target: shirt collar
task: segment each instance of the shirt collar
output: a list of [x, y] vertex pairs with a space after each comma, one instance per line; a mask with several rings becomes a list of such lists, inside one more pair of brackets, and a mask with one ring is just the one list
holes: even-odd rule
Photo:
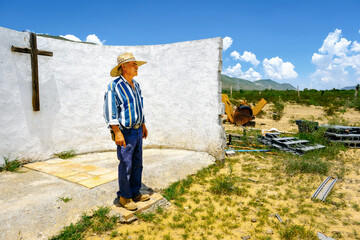
[[[129, 82], [121, 75], [120, 74], [120, 79], [126, 83], [130, 86], [131, 86]], [[134, 87], [136, 88], [136, 85], [137, 81], [136, 83], [135, 79], [132, 79]]]

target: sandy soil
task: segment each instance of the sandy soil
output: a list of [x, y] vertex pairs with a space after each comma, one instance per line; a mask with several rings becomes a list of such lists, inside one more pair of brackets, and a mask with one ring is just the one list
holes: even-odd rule
[[[203, 179], [199, 179], [191, 185], [190, 189], [183, 194], [181, 200], [171, 201], [172, 205], [169, 209], [158, 212], [149, 220], [143, 218], [129, 225], [119, 225], [115, 230], [99, 235], [89, 232], [86, 239], [112, 239], [111, 234], [117, 239], [286, 239], [280, 236], [287, 230], [291, 233], [295, 233], [295, 227], [300, 227], [312, 233], [308, 237], [287, 239], [316, 239], [315, 235], [319, 232], [337, 239], [360, 239], [360, 149], [347, 149], [330, 162], [332, 166], [328, 176], [340, 175], [341, 177], [332, 190], [325, 203], [311, 200], [312, 195], [326, 176], [318, 174], [287, 174], [279, 155], [270, 155], [265, 153], [251, 154], [239, 154], [226, 160], [226, 164], [221, 168], [217, 174], [210, 174]], [[279, 121], [272, 120], [270, 111], [271, 105], [265, 107], [266, 117], [256, 118], [256, 128], [263, 129], [276, 128], [281, 131], [297, 132], [297, 127], [294, 121], [298, 119], [314, 120], [322, 124], [332, 121], [345, 122], [352, 125], [360, 123], [360, 112], [350, 110], [343, 114], [339, 114], [334, 117], [326, 116], [322, 108], [311, 106], [294, 106], [286, 105], [283, 118]], [[240, 195], [232, 194], [217, 195], [211, 192], [211, 180], [222, 174], [237, 177], [237, 185], [242, 191]], [[241, 128], [230, 124], [224, 124], [226, 131], [241, 131]], [[282, 224], [275, 216], [277, 212], [286, 224]]]

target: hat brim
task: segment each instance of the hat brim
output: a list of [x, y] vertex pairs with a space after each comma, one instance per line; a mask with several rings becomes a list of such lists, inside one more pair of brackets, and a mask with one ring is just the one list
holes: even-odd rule
[[137, 64], [137, 66], [139, 66], [143, 65], [147, 63], [146, 61], [139, 61], [127, 60], [125, 61], [120, 64], [119, 64], [111, 70], [110, 74], [112, 77], [116, 77], [121, 75], [121, 73], [118, 69], [121, 65], [127, 62], [136, 62]]

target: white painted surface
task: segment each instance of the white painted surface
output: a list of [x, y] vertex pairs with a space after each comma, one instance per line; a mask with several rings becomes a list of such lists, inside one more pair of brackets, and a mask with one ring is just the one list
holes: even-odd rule
[[220, 78], [222, 38], [218, 38], [161, 45], [145, 46], [103, 46], [72, 42], [38, 36], [37, 40], [38, 50], [53, 51], [54, 57], [38, 56], [41, 112], [32, 112], [32, 86], [30, 54], [11, 52], [10, 46], [29, 47], [29, 33], [15, 31], [0, 27], [0, 133], [1, 141], [0, 150], [1, 164], [4, 157], [27, 159], [34, 161], [49, 158], [52, 154], [73, 149], [79, 153], [116, 149], [111, 140], [102, 115], [104, 89], [113, 78], [108, 74], [115, 65], [117, 56], [124, 52], [132, 52], [137, 59], [149, 62], [139, 68], [139, 75], [135, 79], [140, 83], [144, 99], [146, 123], [150, 136], [144, 142], [144, 147], [161, 146], [207, 152], [217, 158], [224, 158], [223, 149], [225, 144], [224, 131], [220, 124], [219, 115], [222, 111]]

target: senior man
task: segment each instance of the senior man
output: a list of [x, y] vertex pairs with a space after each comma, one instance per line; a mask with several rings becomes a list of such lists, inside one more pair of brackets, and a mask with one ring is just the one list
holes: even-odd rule
[[115, 142], [117, 146], [117, 156], [119, 161], [118, 172], [119, 191], [117, 193], [120, 205], [129, 210], [136, 210], [137, 206], [135, 202], [140, 201], [146, 201], [150, 199], [149, 195], [140, 193], [143, 164], [142, 153], [142, 138], [146, 138], [148, 133], [145, 123], [145, 118], [143, 112], [143, 97], [142, 97], [139, 83], [132, 78], [137, 75], [138, 67], [147, 62], [136, 60], [132, 53], [123, 53], [117, 59], [117, 66], [111, 70], [110, 75], [117, 78], [108, 85], [104, 98], [104, 117], [106, 122], [111, 130]]

